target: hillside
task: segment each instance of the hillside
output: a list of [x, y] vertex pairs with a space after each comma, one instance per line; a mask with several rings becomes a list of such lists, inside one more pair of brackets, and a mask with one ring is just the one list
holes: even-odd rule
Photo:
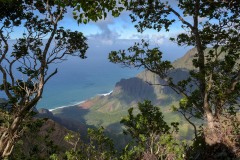
[[[192, 59], [193, 60], [196, 53], [197, 53], [197, 49], [195, 48], [193, 48], [187, 52], [184, 56], [174, 61], [172, 64], [174, 68], [179, 68], [191, 70], [195, 69], [192, 63]], [[219, 55], [218, 59], [224, 59], [224, 58], [226, 54], [224, 51]], [[205, 51], [205, 53], [207, 53], [211, 50], [214, 50], [211, 48], [207, 48]], [[220, 46], [217, 51], [220, 52], [221, 48]], [[209, 59], [208, 58], [208, 56], [205, 56], [205, 60]], [[238, 60], [237, 63], [240, 64], [240, 60]], [[210, 59], [212, 60], [215, 58]]]
[[192, 61], [194, 58], [195, 53], [196, 55], [197, 49], [195, 48], [193, 48], [187, 52], [184, 56], [174, 61], [172, 64], [174, 68], [182, 68], [187, 69], [189, 70], [194, 69], [193, 66]]
[[[128, 140], [122, 134], [122, 130], [120, 122], [121, 118], [127, 115], [129, 107], [136, 107], [138, 102], [141, 102], [145, 100], [150, 100], [155, 105], [159, 106], [164, 114], [166, 122], [171, 122], [176, 121], [180, 122], [180, 134], [185, 138], [190, 138], [192, 133], [191, 126], [186, 122], [182, 116], [171, 111], [171, 105], [177, 105], [181, 96], [177, 94], [169, 87], [161, 85], [159, 84], [165, 84], [165, 81], [161, 79], [155, 74], [145, 70], [132, 78], [126, 79], [122, 79], [118, 82], [116, 84], [111, 94], [107, 95], [99, 95], [79, 105], [58, 109], [51, 112], [46, 109], [40, 109], [37, 117], [53, 119], [45, 122], [38, 133], [41, 140], [33, 140], [35, 135], [36, 134], [27, 134], [24, 138], [24, 145], [29, 147], [23, 147], [23, 153], [29, 153], [29, 150], [33, 150], [33, 148], [37, 146], [46, 149], [39, 153], [43, 156], [46, 156], [47, 147], [45, 143], [50, 140], [53, 146], [58, 146], [58, 150], [64, 150], [67, 148], [72, 147], [63, 140], [64, 136], [70, 131], [68, 129], [75, 131], [80, 132], [82, 139], [86, 139], [87, 132], [87, 128], [96, 128], [101, 126], [105, 127], [108, 135], [109, 136], [114, 139], [117, 148], [123, 147]], [[197, 49], [193, 48], [186, 53], [183, 57], [173, 62], [174, 69], [170, 72], [169, 77], [170, 75], [175, 83], [189, 76], [188, 70], [193, 69], [192, 60]], [[48, 139], [45, 138], [47, 135]]]
[[[107, 130], [113, 134], [120, 134], [122, 130], [119, 122], [123, 116], [126, 116], [130, 107], [136, 107], [138, 102], [146, 100], [151, 100], [154, 105], [160, 106], [165, 116], [166, 121], [170, 122], [175, 121], [180, 121], [183, 129], [181, 131], [184, 136], [188, 136], [190, 134], [188, 124], [184, 122], [181, 116], [171, 111], [171, 105], [177, 105], [180, 95], [176, 94], [170, 87], [158, 85], [166, 83], [156, 75], [148, 71], [143, 71], [135, 77], [127, 79], [123, 79], [116, 83], [115, 87], [110, 95], [102, 96], [104, 95], [97, 96], [77, 106], [73, 106], [65, 108], [58, 109], [53, 111], [54, 117], [60, 119], [64, 119], [73, 122], [77, 123], [84, 124], [88, 127], [95, 127], [104, 126]], [[174, 79], [172, 80], [176, 82], [185, 78], [188, 76], [188, 70], [191, 65], [190, 62], [196, 49], [192, 49], [183, 57], [173, 62], [175, 69], [170, 72], [170, 76]], [[185, 63], [189, 64], [187, 68], [183, 67]], [[76, 126], [75, 130], [80, 129]], [[154, 84], [156, 85], [149, 85]]]
[[14, 148], [13, 153], [11, 156], [11, 159], [45, 159], [51, 155], [55, 153], [63, 153], [73, 147], [71, 144], [64, 140], [64, 137], [69, 133], [74, 134], [72, 135], [76, 135], [78, 134], [73, 132], [67, 129], [61, 125], [49, 119], [38, 119], [34, 118], [34, 120], [30, 122], [32, 124], [28, 124], [28, 128], [25, 129], [24, 133], [21, 138], [21, 139], [16, 145]]

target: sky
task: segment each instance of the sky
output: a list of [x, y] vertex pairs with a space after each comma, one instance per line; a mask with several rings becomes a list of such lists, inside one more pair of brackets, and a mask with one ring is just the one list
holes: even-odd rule
[[[67, 13], [66, 13], [64, 18], [59, 24], [59, 26], [64, 26], [64, 28], [69, 29], [73, 31], [80, 31], [88, 38], [88, 42], [90, 47], [98, 47], [102, 46], [112, 48], [115, 46], [121, 46], [125, 49], [133, 45], [135, 41], [142, 39], [149, 40], [154, 47], [160, 47], [166, 54], [167, 59], [172, 60], [179, 58], [185, 54], [190, 47], [179, 47], [174, 43], [169, 40], [170, 37], [176, 37], [177, 34], [184, 32], [180, 25], [180, 21], [176, 19], [176, 24], [170, 28], [170, 32], [166, 32], [165, 30], [158, 32], [152, 29], [152, 30], [148, 29], [142, 33], [138, 33], [136, 28], [134, 26], [129, 15], [131, 13], [128, 11], [123, 11], [119, 17], [115, 18], [108, 14], [107, 18], [96, 22], [90, 22], [87, 24], [78, 24], [76, 20], [73, 19], [72, 10], [68, 9]], [[17, 32], [14, 32], [13, 39], [21, 37], [23, 31], [24, 33], [24, 28], [19, 28]], [[176, 0], [170, 0], [170, 5], [176, 5]]]
[[[183, 32], [183, 31], [179, 24], [179, 20], [170, 30], [172, 32], [165, 32], [164, 30], [160, 32], [153, 30], [147, 30], [142, 33], [138, 33], [136, 28], [134, 26], [135, 24], [131, 22], [131, 18], [129, 16], [130, 12], [124, 10], [119, 17], [115, 18], [110, 15], [108, 15], [106, 19], [95, 22], [91, 22], [87, 24], [78, 24], [76, 20], [73, 19], [72, 11], [69, 9], [65, 16], [65, 18], [60, 22], [59, 26], [63, 26], [65, 29], [69, 29], [73, 31], [80, 31], [88, 38], [88, 42], [89, 48], [87, 52], [87, 56], [88, 58], [83, 61], [74, 58], [68, 57], [69, 61], [60, 64], [56, 64], [56, 66], [52, 66], [52, 68], [60, 68], [59, 73], [55, 76], [53, 78], [49, 84], [47, 92], [54, 96], [61, 97], [57, 95], [60, 93], [68, 93], [66, 87], [64, 91], [59, 91], [55, 88], [61, 89], [64, 77], [64, 84], [71, 90], [68, 84], [73, 84], [73, 88], [78, 88], [74, 86], [75, 81], [79, 82], [79, 78], [68, 78], [71, 77], [83, 77], [85, 78], [83, 73], [78, 70], [86, 71], [86, 70], [88, 74], [94, 72], [92, 73], [104, 74], [102, 68], [116, 69], [115, 64], [110, 64], [108, 57], [108, 53], [113, 50], [126, 49], [134, 44], [134, 42], [144, 39], [149, 40], [152, 47], [159, 47], [163, 54], [163, 58], [168, 60], [173, 61], [183, 56], [191, 47], [180, 47], [175, 43], [172, 42], [168, 39], [171, 37], [176, 37], [176, 35]], [[14, 39], [22, 37], [22, 33], [24, 32], [24, 27], [20, 27], [12, 33], [11, 38]], [[48, 95], [44, 97], [48, 97], [54, 101], [58, 101]], [[106, 73], [105, 76], [108, 77], [113, 78], [113, 76]], [[118, 78], [121, 76], [127, 76], [125, 75], [120, 75], [116, 77]], [[116, 74], [121, 74], [117, 70]], [[82, 99], [89, 98], [90, 97], [86, 97]], [[81, 95], [80, 93], [75, 95]], [[60, 104], [56, 104], [57, 107]], [[132, 75], [136, 73], [134, 72]]]
[[169, 40], [170, 37], [176, 37], [177, 34], [184, 32], [184, 31], [180, 26], [178, 20], [175, 25], [171, 27], [170, 32], [166, 32], [165, 30], [158, 32], [152, 29], [152, 30], [148, 29], [142, 33], [137, 32], [137, 30], [134, 26], [129, 15], [131, 13], [128, 11], [123, 11], [119, 17], [113, 17], [109, 14], [106, 19], [95, 22], [91, 22], [87, 24], [80, 24], [78, 25], [76, 20], [74, 20], [72, 16], [72, 12], [68, 12], [66, 16], [63, 21], [59, 24], [68, 29], [75, 30], [83, 32], [88, 39], [90, 44], [94, 43], [96, 45], [93, 47], [106, 46], [106, 47], [123, 46], [126, 50], [126, 47], [129, 47], [134, 44], [135, 41], [142, 39], [149, 40], [154, 47], [160, 47], [163, 51], [168, 52], [167, 59], [174, 60], [183, 56], [191, 47], [180, 47], [175, 43]]
[[[170, 36], [173, 36], [183, 31], [179, 26], [173, 26], [171, 32], [172, 33], [163, 31], [159, 33], [157, 31], [153, 30], [147, 30], [143, 33], [138, 33], [135, 27], [134, 28], [135, 23], [132, 23], [131, 19], [129, 16], [130, 12], [128, 11], [123, 11], [120, 16], [116, 18], [112, 17], [109, 13], [106, 19], [95, 22], [91, 22], [87, 24], [82, 24], [78, 25], [76, 21], [72, 17], [72, 16], [71, 12], [68, 12], [65, 19], [60, 23], [64, 26], [69, 29], [76, 30], [83, 32], [85, 36], [87, 36], [90, 38], [94, 38], [99, 40], [103, 43], [106, 43], [111, 44], [117, 39], [137, 39], [142, 38], [153, 39], [155, 42], [160, 44], [163, 43], [163, 39], [169, 39]], [[72, 24], [70, 25], [65, 25], [67, 24]]]

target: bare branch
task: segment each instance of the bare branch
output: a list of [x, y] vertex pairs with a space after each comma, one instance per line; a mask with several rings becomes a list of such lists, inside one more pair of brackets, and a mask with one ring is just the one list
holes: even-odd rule
[[180, 14], [171, 7], [169, 6], [164, 6], [169, 9], [169, 11], [175, 14], [183, 24], [187, 25], [191, 30], [193, 30], [193, 26], [188, 22], [185, 20], [184, 19]]
[[187, 122], [193, 126], [194, 130], [194, 135], [196, 139], [197, 137], [197, 129], [196, 125], [192, 122], [191, 122], [190, 118], [191, 120], [192, 116], [188, 117], [187, 118], [186, 112], [184, 112], [180, 110], [177, 111], [180, 112], [184, 117], [187, 121]]
[[9, 86], [8, 85], [7, 78], [7, 74], [3, 67], [0, 65], [0, 69], [3, 75], [3, 80], [4, 90], [9, 99], [12, 99], [13, 97], [11, 93], [10, 93], [8, 88]]
[[59, 71], [56, 69], [55, 70], [55, 71], [50, 74], [45, 80], [45, 83], [53, 76]]
[[14, 86], [15, 80], [13, 73], [13, 64], [17, 61], [15, 60], [14, 60], [10, 63], [9, 68], [9, 73], [11, 80], [12, 86]]
[[3, 59], [4, 60], [9, 49], [9, 46], [7, 40], [6, 41], [4, 34], [3, 36], [3, 32], [4, 31], [0, 30], [0, 37], [3, 41], [5, 45], [4, 48], [3, 54], [2, 54], [0, 59], [0, 63], [2, 63]]

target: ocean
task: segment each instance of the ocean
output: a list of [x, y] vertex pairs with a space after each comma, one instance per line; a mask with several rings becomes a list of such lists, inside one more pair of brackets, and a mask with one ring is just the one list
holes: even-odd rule
[[[50, 79], [48, 83], [45, 86], [43, 96], [37, 105], [37, 109], [44, 108], [51, 110], [61, 107], [65, 107], [74, 105], [78, 104], [99, 94], [107, 94], [111, 92], [114, 88], [115, 84], [123, 78], [129, 78], [135, 76], [143, 70], [141, 67], [140, 69], [134, 68], [128, 68], [124, 67], [119, 64], [114, 64], [108, 61], [108, 55], [113, 50], [125, 49], [134, 44], [135, 40], [118, 40], [111, 43], [101, 43], [97, 41], [91, 39], [88, 41], [89, 47], [87, 54], [87, 59], [81, 59], [78, 57], [67, 57], [67, 60], [61, 63], [54, 64], [49, 68], [53, 69], [58, 68], [58, 73]], [[165, 44], [161, 46], [160, 45], [160, 49], [169, 53], [163, 55], [163, 58], [172, 61], [182, 56], [186, 52], [186, 48], [179, 49], [176, 45], [169, 44]]]
[[99, 94], [104, 94], [108, 93], [112, 91], [114, 87], [116, 82], [117, 82], [122, 78], [129, 78], [134, 76], [140, 72], [140, 70], [127, 68], [123, 68], [119, 65], [113, 64], [109, 62], [102, 60], [97, 60], [89, 56], [88, 61], [87, 59], [83, 60], [70, 58], [65, 62], [59, 66], [59, 72], [46, 84], [43, 95], [42, 99], [38, 102], [37, 108], [55, 109], [55, 108], [74, 105], [95, 96]]
[[37, 108], [45, 108], [50, 110], [55, 109], [61, 107], [65, 107], [74, 105], [78, 104], [99, 94], [106, 94], [110, 92], [114, 89], [115, 84], [123, 78], [128, 78], [136, 76], [143, 69], [130, 68], [124, 67], [119, 64], [114, 64], [108, 61], [108, 54], [112, 50], [121, 48], [122, 46], [102, 44], [98, 44], [93, 42], [89, 44], [89, 48], [87, 52], [87, 59], [81, 59], [77, 57], [70, 57], [65, 61], [52, 67], [58, 67], [58, 73], [53, 77], [49, 81], [45, 86], [43, 96], [37, 105]]

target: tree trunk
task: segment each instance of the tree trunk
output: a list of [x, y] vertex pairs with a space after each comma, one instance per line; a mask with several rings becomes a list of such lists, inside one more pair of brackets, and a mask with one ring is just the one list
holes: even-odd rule
[[240, 156], [240, 150], [239, 146], [240, 146], [238, 139], [239, 141], [239, 136], [238, 134], [234, 132], [234, 128], [233, 124], [235, 120], [236, 124], [240, 122], [229, 117], [221, 116], [219, 117], [210, 115], [206, 115], [207, 117], [207, 126], [204, 133], [205, 135], [205, 141], [208, 145], [213, 146], [221, 145], [227, 148], [233, 153]]
[[11, 154], [15, 143], [18, 137], [19, 131], [19, 124], [21, 123], [21, 119], [20, 117], [16, 117], [8, 129], [2, 133], [0, 140], [0, 154], [2, 158], [7, 157]]
[[220, 125], [218, 120], [213, 117], [212, 114], [206, 113], [207, 121], [207, 127], [205, 131], [205, 140], [207, 144], [212, 145], [216, 144], [221, 142], [221, 135], [220, 137], [219, 132], [220, 126], [218, 125]]

